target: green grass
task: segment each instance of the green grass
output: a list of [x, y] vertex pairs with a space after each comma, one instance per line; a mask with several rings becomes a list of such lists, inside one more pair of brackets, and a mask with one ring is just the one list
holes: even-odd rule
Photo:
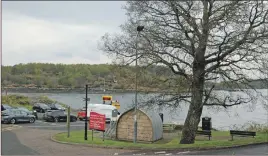
[[91, 136], [92, 138], [91, 131], [88, 132], [88, 140], [84, 142], [84, 131], [72, 131], [70, 134], [70, 138], [67, 138], [67, 134], [65, 133], [60, 133], [53, 136], [54, 139], [60, 141], [73, 143], [77, 143], [93, 145], [93, 144], [98, 145], [108, 146], [115, 147], [132, 147], [148, 149], [156, 148], [160, 149], [187, 148], [210, 148], [221, 147], [239, 145], [244, 145], [254, 143], [268, 142], [267, 137], [268, 139], [267, 133], [257, 133], [257, 135], [255, 138], [247, 137], [234, 137], [234, 141], [230, 141], [231, 136], [230, 138], [229, 132], [225, 131], [213, 131], [212, 134], [212, 139], [210, 142], [207, 137], [199, 136], [196, 137], [196, 140], [194, 144], [184, 145], [186, 144], [179, 144], [180, 136], [180, 134], [177, 134], [177, 137], [172, 137], [172, 139], [167, 142], [165, 142], [162, 140], [158, 141], [154, 143], [140, 143], [134, 144], [131, 142], [122, 141], [106, 140], [102, 141], [102, 139], [99, 134], [95, 134], [93, 141], [92, 142]]
[[5, 95], [7, 96], [2, 96], [2, 104], [7, 104], [13, 107], [24, 107], [30, 110], [32, 110], [32, 102], [30, 98], [26, 96], [18, 95]]

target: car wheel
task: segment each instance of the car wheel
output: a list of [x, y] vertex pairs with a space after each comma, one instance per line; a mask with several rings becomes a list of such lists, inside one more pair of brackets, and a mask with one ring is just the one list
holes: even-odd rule
[[35, 119], [34, 118], [30, 118], [29, 121], [30, 123], [34, 123], [35, 121]]
[[83, 121], [83, 118], [79, 118], [80, 121]]
[[12, 118], [10, 121], [11, 124], [15, 124], [16, 123], [16, 119]]
[[58, 117], [55, 117], [54, 120], [54, 122], [58, 122], [59, 118], [58, 120]]

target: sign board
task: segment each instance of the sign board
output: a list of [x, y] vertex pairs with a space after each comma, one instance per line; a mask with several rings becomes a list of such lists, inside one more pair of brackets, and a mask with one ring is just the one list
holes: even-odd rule
[[91, 111], [90, 113], [89, 128], [90, 130], [105, 131], [106, 121], [105, 115], [103, 114], [101, 114], [94, 112]]
[[112, 100], [112, 96], [104, 96], [102, 97], [103, 101], [111, 101]]
[[112, 101], [112, 106], [115, 106], [117, 109], [118, 111], [120, 109], [120, 105], [119, 102], [115, 101], [116, 102]]
[[[86, 101], [86, 98], [83, 98], [83, 101]], [[87, 101], [90, 101], [90, 98], [87, 98]]]
[[118, 111], [119, 110], [115, 109], [113, 110], [112, 111], [112, 117], [117, 117], [118, 115]]

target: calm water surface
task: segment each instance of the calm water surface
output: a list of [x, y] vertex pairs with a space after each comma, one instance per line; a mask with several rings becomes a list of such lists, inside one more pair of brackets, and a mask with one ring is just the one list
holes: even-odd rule
[[[236, 106], [226, 109], [209, 108], [207, 107], [204, 108], [202, 116], [208, 116], [212, 118], [212, 124], [215, 128], [228, 130], [235, 125], [240, 126], [248, 122], [256, 122], [262, 124], [268, 124], [268, 116], [267, 109], [263, 106], [268, 103], [260, 98], [253, 103], [241, 106]], [[82, 108], [85, 104], [82, 98], [85, 98], [85, 94], [73, 93], [9, 93], [12, 94], [20, 94], [28, 96], [38, 96], [42, 95], [47, 96], [50, 98], [66, 104], [70, 106], [75, 109]], [[164, 113], [164, 123], [174, 123], [183, 124], [187, 114], [188, 109], [188, 105], [184, 104], [179, 106], [181, 107], [176, 109], [172, 108], [165, 108], [161, 111], [157, 109], [156, 111], [159, 112]], [[124, 94], [110, 94], [113, 96], [113, 100], [118, 100], [121, 105], [120, 112], [123, 112], [129, 108], [133, 105], [135, 95], [131, 93]], [[87, 96], [91, 99], [90, 103], [102, 103], [102, 96], [105, 94], [90, 94]], [[262, 90], [259, 90], [263, 95], [268, 96], [268, 92], [267, 88]], [[236, 95], [240, 95], [247, 96], [240, 92], [234, 92], [232, 94]], [[227, 92], [219, 91], [218, 94], [224, 94]]]

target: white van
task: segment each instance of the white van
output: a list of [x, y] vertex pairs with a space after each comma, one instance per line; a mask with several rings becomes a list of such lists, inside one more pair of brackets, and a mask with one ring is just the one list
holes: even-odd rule
[[[114, 106], [105, 104], [88, 104], [87, 116], [88, 118], [90, 117], [90, 113], [91, 111], [101, 114], [105, 114], [106, 120], [106, 122], [110, 122], [112, 118], [112, 111], [118, 109]], [[83, 117], [81, 116], [83, 115], [79, 116], [80, 113], [78, 113], [78, 118], [80, 119], [85, 117]], [[119, 117], [120, 113], [118, 113], [118, 117], [117, 118]], [[84, 109], [81, 110], [84, 111], [85, 111], [85, 107]]]

